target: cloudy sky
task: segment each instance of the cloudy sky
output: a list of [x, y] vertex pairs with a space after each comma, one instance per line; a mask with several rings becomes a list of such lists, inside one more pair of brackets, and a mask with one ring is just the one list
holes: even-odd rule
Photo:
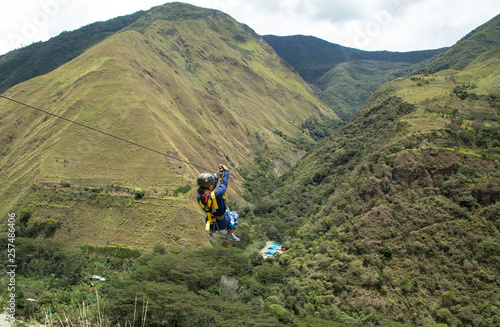
[[[495, 0], [305, 0], [186, 0], [184, 2], [204, 7], [219, 9], [229, 14], [237, 20], [250, 26], [259, 34], [292, 35], [299, 34], [316, 36], [330, 42], [365, 50], [380, 50], [405, 51], [431, 49], [452, 45], [472, 30], [500, 13], [500, 1]], [[46, 40], [64, 31], [73, 30], [96, 21], [104, 20], [150, 8], [170, 1], [158, 0], [30, 0], [1, 0], [0, 23], [0, 54], [42, 40]]]

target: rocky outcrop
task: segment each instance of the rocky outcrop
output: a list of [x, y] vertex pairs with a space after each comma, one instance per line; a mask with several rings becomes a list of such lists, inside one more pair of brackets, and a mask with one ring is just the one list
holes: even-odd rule
[[471, 196], [481, 205], [487, 205], [497, 202], [500, 196], [500, 186], [493, 181], [478, 181], [480, 180], [476, 177], [484, 172], [493, 171], [495, 163], [478, 156], [468, 154], [458, 153], [452, 150], [444, 149], [421, 149], [417, 150], [406, 150], [396, 154], [392, 168], [392, 181], [400, 185], [410, 187], [433, 187], [442, 189], [443, 193], [459, 201], [460, 197]]

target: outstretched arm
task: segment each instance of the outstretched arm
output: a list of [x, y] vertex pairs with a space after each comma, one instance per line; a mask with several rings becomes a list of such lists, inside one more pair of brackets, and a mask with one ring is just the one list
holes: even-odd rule
[[228, 184], [229, 178], [229, 173], [228, 169], [224, 165], [220, 165], [221, 170], [224, 170], [224, 174], [220, 185], [216, 190], [216, 194], [223, 194], [226, 192]]

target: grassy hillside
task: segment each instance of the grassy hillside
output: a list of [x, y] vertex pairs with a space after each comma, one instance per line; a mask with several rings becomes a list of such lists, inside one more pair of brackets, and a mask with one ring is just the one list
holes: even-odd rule
[[346, 122], [350, 121], [363, 106], [366, 101], [371, 97], [377, 88], [397, 77], [406, 75], [425, 62], [441, 53], [446, 49], [406, 52], [406, 53], [383, 51], [365, 51], [345, 47], [309, 36], [298, 36], [280, 37], [268, 35], [263, 37], [282, 58], [290, 64], [315, 90], [315, 94], [330, 107]]
[[449, 69], [462, 70], [479, 56], [485, 52], [500, 46], [500, 15], [497, 15], [496, 17], [472, 31], [445, 52], [441, 54], [432, 62], [416, 70], [414, 74], [431, 74], [442, 70]]
[[160, 20], [175, 21], [207, 18], [211, 15], [226, 16], [221, 12], [176, 2], [165, 6], [154, 7], [148, 11], [139, 11], [135, 13], [111, 19], [107, 21], [93, 23], [73, 31], [65, 31], [45, 42], [37, 42], [25, 47], [14, 50], [0, 57], [0, 93], [15, 85], [33, 78], [50, 72], [80, 55], [92, 46], [123, 30], [132, 29], [140, 29], [146, 24], [158, 19]]
[[[263, 40], [225, 14], [176, 4], [153, 9], [132, 28], [110, 37], [52, 72], [15, 86], [7, 91], [6, 95], [199, 165], [214, 168], [222, 162], [231, 167], [233, 176], [243, 179], [236, 168], [244, 174], [256, 170], [253, 159], [262, 155], [272, 160], [278, 174], [291, 167], [305, 152], [297, 146], [314, 143], [313, 139], [300, 131], [299, 124], [307, 119], [337, 118], [333, 112], [316, 99], [305, 83], [281, 64], [281, 60]], [[2, 197], [1, 214], [26, 208], [43, 233], [49, 219], [55, 219], [59, 229], [50, 235], [53, 239], [77, 244], [88, 241], [88, 234], [97, 245], [116, 242], [150, 247], [156, 241], [172, 244], [208, 245], [208, 236], [204, 234], [199, 209], [191, 199], [194, 195], [194, 178], [200, 173], [199, 169], [136, 147], [18, 105], [2, 100], [0, 135]], [[141, 188], [146, 194], [145, 200], [139, 201], [130, 196], [120, 201], [115, 186], [130, 189]], [[230, 198], [236, 204], [242, 202], [237, 195], [241, 190], [240, 182], [232, 180]], [[176, 21], [162, 20], [164, 13], [183, 11], [184, 19]], [[54, 188], [40, 201], [35, 189], [48, 183]], [[106, 188], [110, 191], [94, 194], [97, 199], [85, 200], [92, 187]], [[185, 224], [186, 235], [179, 231], [179, 224]], [[147, 227], [140, 227], [145, 220]]]
[[439, 323], [454, 326], [492, 326], [500, 323], [498, 263], [500, 236], [500, 180], [499, 169], [500, 153], [499, 52], [497, 48], [481, 56], [462, 71], [448, 70], [431, 75], [420, 75], [396, 79], [380, 88], [351, 123], [333, 135], [280, 180], [273, 183], [278, 186], [270, 193], [263, 193], [255, 212], [266, 217], [258, 221], [261, 231], [273, 239], [284, 240], [286, 249], [277, 266], [287, 270], [286, 282], [282, 282], [278, 298], [287, 299], [278, 303], [299, 317], [316, 316], [316, 324], [363, 325], [394, 325], [398, 322], [403, 324], [431, 326]]

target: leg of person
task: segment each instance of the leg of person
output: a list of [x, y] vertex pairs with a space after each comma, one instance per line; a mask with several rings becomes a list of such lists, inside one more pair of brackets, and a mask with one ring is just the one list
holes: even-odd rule
[[229, 231], [228, 232], [228, 233], [225, 239], [226, 240], [232, 242], [237, 242], [241, 240], [232, 233], [234, 233], [234, 229], [233, 229]]
[[232, 235], [234, 231], [234, 229], [229, 231], [228, 230], [226, 237], [225, 237], [223, 242], [222, 245], [224, 247], [228, 247], [228, 245], [231, 240]]
[[226, 214], [224, 222], [226, 223], [225, 228], [227, 232], [227, 234], [222, 245], [222, 246], [227, 247], [228, 243], [231, 242], [237, 242], [241, 240], [238, 238], [233, 234], [238, 222], [238, 216], [236, 212], [230, 212], [229, 209]]
[[229, 241], [230, 241], [227, 236], [226, 236], [223, 241], [221, 245], [224, 247], [228, 247]]
[[228, 214], [230, 218], [230, 227], [229, 225], [230, 230], [228, 233], [228, 237], [229, 237], [231, 242], [236, 242], [240, 241], [240, 239], [234, 235], [234, 231], [236, 228], [238, 224], [238, 219], [239, 217], [237, 213], [238, 212], [232, 211]]

